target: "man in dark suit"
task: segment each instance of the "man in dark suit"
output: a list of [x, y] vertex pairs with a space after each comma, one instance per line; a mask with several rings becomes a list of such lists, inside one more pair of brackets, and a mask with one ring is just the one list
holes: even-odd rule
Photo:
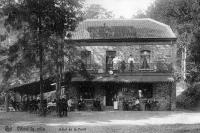
[[64, 98], [62, 98], [62, 116], [67, 116], [68, 108], [68, 104], [66, 99]]

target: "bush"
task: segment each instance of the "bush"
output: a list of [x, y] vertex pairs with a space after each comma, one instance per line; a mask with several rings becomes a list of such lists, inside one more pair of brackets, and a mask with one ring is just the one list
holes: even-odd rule
[[192, 108], [196, 107], [198, 105], [200, 98], [200, 83], [195, 83], [197, 84], [192, 85], [180, 95], [178, 96], [176, 100], [177, 108], [191, 109]]

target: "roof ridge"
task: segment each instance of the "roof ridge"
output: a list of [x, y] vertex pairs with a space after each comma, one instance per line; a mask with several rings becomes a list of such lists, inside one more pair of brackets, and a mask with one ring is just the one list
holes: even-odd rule
[[151, 18], [148, 18], [148, 20], [149, 20], [156, 23], [160, 25], [167, 26], [167, 27], [170, 26], [166, 24], [158, 21]]
[[81, 22], [84, 22], [82, 23], [87, 22], [91, 22], [95, 21], [95, 22], [110, 21], [140, 21], [141, 20], [146, 21], [150, 21], [162, 26], [169, 27], [170, 27], [170, 26], [162, 22], [160, 22], [154, 19], [150, 18], [140, 18], [126, 19], [115, 18], [113, 19], [87, 19]]
[[[119, 21], [120, 21], [123, 20], [121, 21], [125, 20], [123, 21], [136, 20], [147, 20], [151, 18], [140, 18], [126, 19], [114, 18], [112, 19], [87, 19], [82, 22], [87, 21], [116, 21], [114, 20]], [[153, 20], [153, 19], [152, 18], [152, 20]]]

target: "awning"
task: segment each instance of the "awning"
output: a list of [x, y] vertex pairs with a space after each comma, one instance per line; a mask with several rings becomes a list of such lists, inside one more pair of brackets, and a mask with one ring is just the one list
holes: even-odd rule
[[[36, 95], [40, 93], [40, 82], [38, 81], [34, 82], [31, 83], [27, 84], [26, 84], [16, 87], [10, 89], [10, 91], [12, 91], [17, 92], [21, 94], [25, 94]], [[43, 90], [44, 93], [47, 92], [55, 90], [55, 87], [50, 85], [52, 84], [50, 83], [54, 83], [50, 80], [52, 79], [47, 79], [43, 81], [44, 85], [43, 83], [44, 87]]]
[[[40, 94], [40, 81], [36, 81], [34, 82], [25, 84], [18, 86], [13, 87], [10, 89], [8, 90], [12, 91], [17, 92], [21, 94], [26, 94], [35, 95]], [[50, 92], [50, 91], [54, 91], [56, 89], [55, 86], [51, 85], [52, 84], [56, 82], [56, 77], [54, 76], [43, 80], [43, 93]], [[64, 75], [66, 82], [62, 82], [62, 85], [66, 84], [69, 79], [67, 78], [71, 78], [71, 73], [69, 72], [65, 72]]]
[[[172, 75], [166, 75], [162, 74], [150, 75], [146, 74], [148, 75], [117, 75], [97, 76], [92, 80], [90, 81], [95, 82], [115, 82], [136, 83], [147, 83], [164, 82], [174, 82], [174, 77], [173, 79]], [[21, 94], [26, 94], [35, 95], [40, 93], [40, 82], [39, 81], [35, 82], [34, 82], [17, 87], [15, 87], [9, 90], [17, 92]], [[43, 92], [49, 92], [55, 90], [55, 87], [50, 84], [54, 83], [53, 78], [49, 78], [49, 79], [44, 80], [44, 88]], [[73, 77], [72, 80], [72, 82], [80, 82], [89, 81], [81, 77]], [[62, 84], [66, 84], [64, 81]]]

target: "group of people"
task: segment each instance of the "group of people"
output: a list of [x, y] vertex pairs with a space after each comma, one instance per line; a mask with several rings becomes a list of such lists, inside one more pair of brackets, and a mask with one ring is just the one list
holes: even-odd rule
[[[133, 72], [135, 67], [134, 64], [135, 64], [135, 60], [133, 56], [132, 55], [131, 53], [130, 55], [127, 60], [128, 61], [122, 60], [122, 57], [116, 56], [113, 58], [112, 56], [108, 56], [107, 61], [107, 66], [108, 64], [107, 68], [112, 71], [119, 72], [125, 72], [125, 71], [127, 68], [129, 72]], [[149, 54], [146, 52], [145, 52], [141, 55], [140, 68], [143, 69], [148, 69], [150, 68], [149, 64], [150, 58]]]
[[101, 105], [100, 99], [98, 98], [96, 98], [93, 102], [93, 110], [96, 111], [101, 111], [102, 110]]
[[[109, 70], [115, 70], [113, 71], [118, 72], [120, 71], [124, 72], [127, 66], [126, 67], [126, 62], [120, 58], [121, 57], [115, 56], [113, 59], [110, 55], [108, 58], [108, 60], [107, 64], [111, 66], [107, 66], [111, 69]], [[128, 62], [129, 71], [132, 72], [133, 72], [134, 68], [134, 65], [135, 61], [132, 55], [130, 55], [127, 62]]]
[[[73, 111], [74, 109], [74, 104], [72, 99], [71, 96], [68, 100], [65, 98], [60, 98], [57, 102], [57, 103], [55, 99], [50, 102], [49, 103], [47, 99], [45, 99], [41, 102], [40, 103], [40, 99], [29, 99], [27, 98], [22, 100], [24, 101], [20, 102], [16, 102], [18, 101], [12, 99], [9, 101], [10, 105], [14, 108], [15, 111], [26, 111], [32, 113], [36, 113], [40, 114], [42, 110], [45, 116], [48, 113], [52, 112], [50, 111], [55, 111], [57, 110], [59, 114], [59, 116], [67, 116], [67, 111]], [[58, 103], [57, 108], [56, 107], [56, 103], [57, 105]], [[42, 107], [41, 109], [41, 105], [42, 103]]]
[[[58, 102], [57, 105], [58, 103], [57, 108], [57, 110], [60, 117], [67, 116], [68, 114], [68, 112], [73, 111], [74, 111], [75, 106], [74, 108], [74, 102], [72, 97], [70, 97], [67, 101], [66, 97], [62, 97], [64, 98], [60, 98], [57, 102]], [[55, 106], [56, 104], [56, 100], [54, 100]]]
[[[41, 113], [41, 109], [43, 109], [44, 115], [51, 113], [53, 111], [57, 111], [59, 116], [61, 117], [69, 115], [68, 114], [68, 112], [73, 111], [74, 111], [77, 106], [77, 108], [79, 111], [83, 111], [86, 110], [86, 106], [87, 106], [85, 101], [81, 95], [77, 102], [77, 104], [75, 104], [73, 98], [71, 97], [68, 99], [67, 99], [64, 97], [60, 98], [57, 102], [56, 99], [52, 100], [51, 102], [47, 102], [47, 99], [44, 99], [42, 103], [43, 108], [39, 108], [41, 107], [40, 105], [41, 103], [39, 99], [31, 99], [33, 100], [27, 99], [24, 100], [20, 103], [13, 100], [10, 101], [10, 103], [15, 110], [18, 111], [27, 111], [31, 113]], [[93, 101], [93, 110], [100, 111], [101, 111], [101, 105], [100, 100], [101, 99], [97, 98]]]
[[150, 111], [158, 110], [158, 101], [154, 100], [153, 101], [147, 100], [145, 102], [145, 110]]
[[134, 102], [130, 102], [126, 100], [123, 101], [123, 110], [127, 110], [125, 111], [131, 110], [138, 111], [142, 110], [141, 105], [142, 104], [144, 104], [144, 110], [149, 111], [153, 111], [158, 110], [158, 101], [154, 100], [156, 99], [152, 100], [148, 100], [150, 99], [144, 100], [142, 103], [138, 98], [134, 100], [132, 101]]
[[[21, 102], [21, 103], [14, 100], [10, 100], [10, 103], [15, 110], [18, 111], [27, 111], [35, 113], [38, 112], [40, 105], [40, 100], [34, 99], [32, 100], [26, 100], [25, 102], [25, 100]], [[46, 100], [43, 101], [44, 105], [44, 107], [47, 103], [47, 102]]]
[[123, 103], [123, 110], [128, 111], [130, 110], [139, 111], [141, 110], [140, 103], [139, 99], [138, 98], [136, 99], [132, 102], [128, 102], [128, 100], [124, 100]]
[[59, 116], [62, 117], [63, 116], [67, 116], [68, 112], [68, 103], [66, 99], [64, 98], [60, 99], [59, 99], [57, 104], [58, 104], [57, 108]]
[[[87, 107], [85, 106], [87, 106], [85, 101], [82, 96], [81, 96], [79, 100], [78, 101], [77, 109], [80, 111], [82, 111], [86, 110]], [[95, 111], [101, 111], [102, 110], [101, 105], [100, 99], [98, 98], [97, 98], [93, 100], [93, 105], [92, 110]]]

